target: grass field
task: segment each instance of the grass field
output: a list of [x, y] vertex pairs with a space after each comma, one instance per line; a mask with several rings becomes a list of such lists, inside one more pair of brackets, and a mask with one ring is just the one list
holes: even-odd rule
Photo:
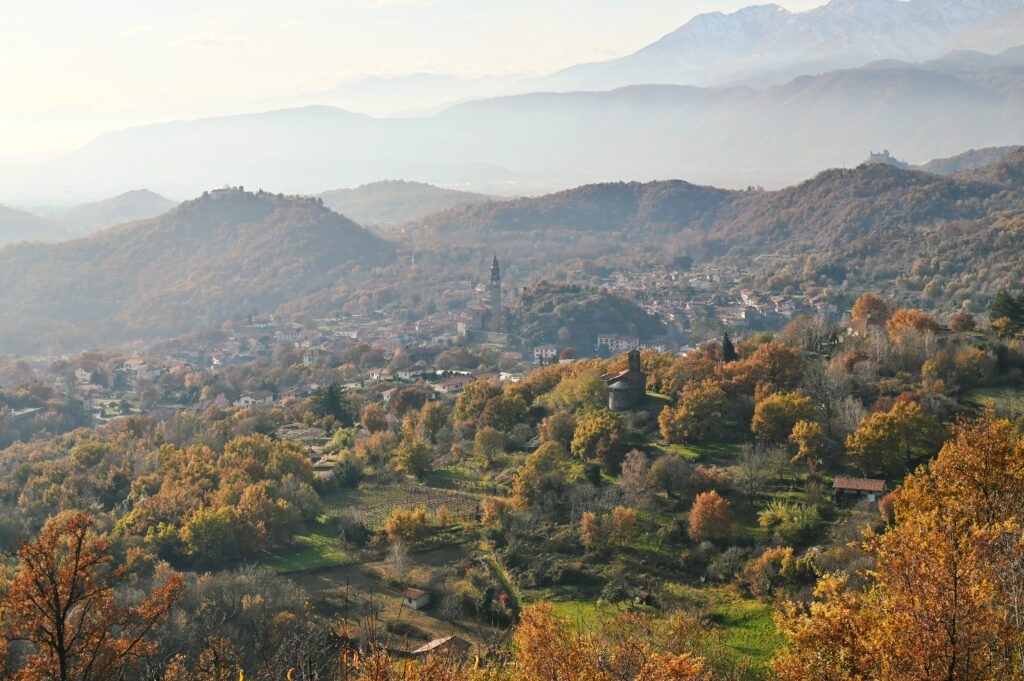
[[741, 443], [679, 444], [655, 443], [654, 448], [666, 454], [672, 454], [692, 462], [712, 462], [717, 463], [730, 462], [736, 458], [742, 446]]
[[980, 405], [993, 407], [1000, 416], [1016, 416], [1024, 414], [1024, 392], [1010, 388], [978, 388], [968, 394], [967, 399]]
[[344, 550], [336, 532], [328, 525], [318, 524], [305, 534], [296, 536], [292, 545], [269, 557], [262, 562], [280, 573], [299, 572], [346, 565], [351, 562], [351, 558]]
[[712, 615], [724, 632], [726, 647], [739, 658], [746, 658], [759, 667], [764, 667], [784, 641], [775, 626], [773, 607], [769, 604], [754, 600], [738, 598], [724, 598], [712, 608]]

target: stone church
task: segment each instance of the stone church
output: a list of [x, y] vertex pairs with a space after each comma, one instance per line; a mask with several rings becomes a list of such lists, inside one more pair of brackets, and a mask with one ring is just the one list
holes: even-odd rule
[[627, 353], [628, 369], [617, 373], [607, 374], [601, 377], [608, 387], [608, 408], [614, 411], [625, 411], [633, 409], [640, 405], [646, 396], [646, 375], [641, 366], [640, 351], [635, 349]]

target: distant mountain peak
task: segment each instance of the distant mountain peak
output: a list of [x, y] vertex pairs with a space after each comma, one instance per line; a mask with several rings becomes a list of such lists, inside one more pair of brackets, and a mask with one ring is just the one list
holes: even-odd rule
[[817, 73], [831, 68], [859, 66], [878, 59], [897, 59], [917, 61], [936, 57], [959, 47], [973, 47], [996, 52], [1024, 42], [1024, 36], [1005, 29], [1001, 20], [1023, 11], [1021, 0], [833, 0], [820, 7], [794, 13], [776, 4], [753, 5], [730, 13], [716, 12], [702, 14], [639, 51], [618, 59], [575, 66], [539, 81], [542, 87], [557, 89], [606, 89], [635, 83], [663, 83], [713, 85], [744, 80], [785, 68], [790, 76]]

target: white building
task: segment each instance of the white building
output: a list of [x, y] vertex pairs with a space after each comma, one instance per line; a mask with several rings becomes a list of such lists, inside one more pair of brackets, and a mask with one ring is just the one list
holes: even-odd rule
[[403, 595], [403, 606], [408, 607], [414, 610], [419, 610], [427, 606], [430, 602], [430, 594], [422, 590], [410, 587], [406, 589]]
[[534, 347], [533, 352], [534, 364], [551, 364], [558, 356], [559, 350], [556, 346], [549, 344], [544, 344]]

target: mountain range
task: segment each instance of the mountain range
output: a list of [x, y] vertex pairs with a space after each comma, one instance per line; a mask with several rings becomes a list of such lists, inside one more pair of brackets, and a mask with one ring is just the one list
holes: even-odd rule
[[405, 177], [433, 183], [485, 188], [487, 193], [511, 193], [518, 187], [562, 187], [622, 178], [644, 181], [675, 177], [724, 187], [787, 186], [824, 168], [856, 165], [873, 149], [887, 148], [914, 164], [967, 149], [1019, 144], [1024, 138], [1024, 49], [993, 56], [965, 52], [921, 64], [886, 62], [797, 79], [771, 88], [700, 88], [676, 85], [633, 86], [605, 92], [537, 93], [469, 102], [430, 116], [398, 119], [378, 119], [327, 107], [311, 107], [258, 114], [162, 124], [107, 134], [70, 155], [30, 167], [0, 171], [0, 185], [8, 191], [43, 186], [73, 186], [85, 194], [111, 194], [141, 183], [163, 194], [192, 196], [211, 186], [240, 185], [314, 194], [331, 187], [360, 185], [386, 177]]
[[534, 89], [580, 90], [602, 90], [642, 83], [666, 83], [708, 86], [738, 83], [758, 84], [779, 83], [798, 76], [860, 66], [878, 60], [923, 61], [957, 50], [969, 49], [996, 52], [1020, 45], [1024, 36], [1024, 5], [1018, 0], [832, 0], [819, 8], [793, 13], [777, 5], [755, 5], [730, 14], [716, 12], [701, 15], [639, 51], [614, 60], [578, 65], [530, 82]]
[[[1024, 0], [833, 0], [820, 8], [793, 13], [776, 6], [756, 6], [730, 14], [703, 14], [633, 55], [606, 62], [582, 65], [538, 80], [480, 79], [476, 90], [448, 76], [421, 74], [396, 78], [371, 78], [286, 102], [348, 102], [357, 109], [377, 95], [394, 102], [408, 95], [410, 114], [383, 119], [330, 106], [309, 105], [241, 115], [171, 122], [109, 132], [70, 154], [42, 160], [5, 163], [0, 169], [1, 199], [46, 197], [48, 192], [95, 196], [117, 194], [141, 185], [170, 196], [189, 196], [214, 186], [252, 186], [308, 195], [396, 176], [491, 194], [522, 194], [614, 179], [648, 180], [681, 177], [700, 183], [735, 188], [754, 185], [783, 188], [825, 167], [853, 167], [873, 149], [887, 148], [914, 164], [973, 148], [1014, 145], [1024, 138]], [[447, 92], [459, 99], [488, 95], [438, 110], [435, 105]]]

